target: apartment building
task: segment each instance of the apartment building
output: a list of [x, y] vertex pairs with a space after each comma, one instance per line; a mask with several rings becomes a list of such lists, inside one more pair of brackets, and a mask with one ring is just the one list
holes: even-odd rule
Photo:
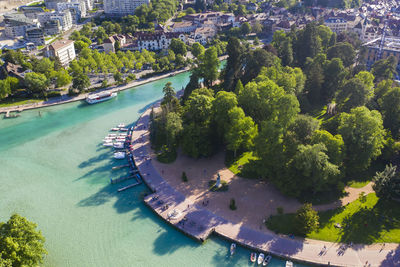
[[138, 48], [140, 51], [144, 49], [154, 51], [165, 49], [168, 49], [172, 39], [176, 38], [186, 43], [186, 38], [184, 34], [182, 33], [168, 32], [164, 32], [160, 31], [160, 32], [151, 33], [147, 32], [139, 32], [134, 35], [137, 39]]
[[59, 11], [47, 12], [39, 14], [37, 16], [39, 21], [43, 26], [45, 22], [48, 22], [52, 20], [57, 20], [61, 26], [63, 31], [66, 31], [72, 28], [73, 24], [73, 21], [71, 13], [69, 9], [65, 9], [67, 10]]
[[35, 19], [31, 19], [27, 18], [24, 14], [14, 13], [10, 14], [4, 14], [5, 32], [4, 30], [5, 36], [13, 38], [21, 37], [25, 37], [27, 29], [38, 28], [40, 27], [40, 23]]
[[104, 11], [107, 16], [117, 16], [117, 17], [129, 15], [133, 15], [136, 8], [144, 4], [149, 4], [151, 0], [104, 0]]
[[45, 54], [46, 57], [58, 57], [58, 58], [63, 66], [68, 66], [71, 61], [75, 59], [76, 56], [75, 51], [74, 45], [74, 41], [70, 40], [59, 40], [46, 47]]

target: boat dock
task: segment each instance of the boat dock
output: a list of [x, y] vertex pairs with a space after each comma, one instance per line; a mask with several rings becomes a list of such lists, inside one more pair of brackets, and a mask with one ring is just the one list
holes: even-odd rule
[[[15, 118], [20, 116], [20, 114], [12, 113], [10, 113], [15, 111], [12, 111], [8, 110], [7, 112], [6, 110], [6, 114], [5, 112], [4, 118]], [[18, 110], [17, 110], [17, 112], [22, 112]]]
[[125, 165], [116, 166], [112, 167], [112, 170], [117, 170], [123, 168], [131, 166], [129, 164], [125, 164]]
[[139, 177], [140, 177], [139, 174], [134, 175], [132, 178], [129, 179], [137, 178], [136, 179], [137, 182], [121, 188], [117, 190], [119, 191], [117, 192], [121, 192], [128, 189], [136, 186], [141, 184], [142, 182]]

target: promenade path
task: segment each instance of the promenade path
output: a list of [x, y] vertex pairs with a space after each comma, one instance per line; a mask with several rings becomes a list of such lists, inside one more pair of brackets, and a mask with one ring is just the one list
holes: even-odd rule
[[210, 234], [214, 233], [227, 239], [254, 250], [272, 254], [276, 256], [293, 259], [299, 261], [323, 265], [340, 266], [400, 266], [400, 245], [394, 244], [354, 245], [350, 247], [343, 244], [315, 240], [296, 238], [292, 239], [283, 235], [278, 235], [269, 231], [258, 231], [247, 226], [242, 223], [235, 223], [209, 211], [204, 206], [195, 204], [166, 182], [162, 176], [152, 164], [148, 127], [151, 110], [150, 108], [139, 118], [132, 134], [133, 146], [133, 158], [145, 182], [153, 193], [145, 197], [144, 201], [150, 208], [167, 222], [187, 235], [200, 241], [204, 241]]

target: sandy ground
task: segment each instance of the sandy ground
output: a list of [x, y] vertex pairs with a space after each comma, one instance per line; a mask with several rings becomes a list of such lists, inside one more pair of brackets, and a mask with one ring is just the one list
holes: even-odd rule
[[[301, 205], [296, 199], [290, 198], [283, 195], [271, 184], [264, 180], [254, 179], [247, 179], [236, 176], [228, 169], [224, 166], [224, 153], [223, 151], [208, 159], [193, 159], [179, 152], [177, 160], [171, 164], [165, 164], [161, 163], [156, 160], [152, 160], [154, 166], [158, 171], [171, 186], [175, 188], [196, 204], [203, 205], [203, 202], [210, 201], [206, 208], [224, 218], [237, 223], [241, 223], [251, 228], [259, 230], [267, 230], [263, 224], [263, 220], [274, 214], [277, 214], [277, 208], [282, 207], [285, 213], [295, 212]], [[367, 194], [373, 191], [370, 183], [366, 187], [358, 189], [352, 188], [346, 188], [348, 195], [340, 200], [326, 205], [314, 206], [318, 210], [325, 210], [335, 208], [346, 204], [353, 201], [358, 198], [360, 192], [364, 191]], [[218, 172], [222, 180], [228, 182], [229, 186], [229, 190], [225, 192], [213, 192], [208, 190], [208, 182], [212, 179], [216, 179]], [[233, 211], [229, 209], [229, 203], [232, 198], [236, 200], [237, 210]], [[182, 182], [181, 176], [184, 170], [189, 178], [187, 183]], [[154, 152], [152, 157], [155, 158]]]

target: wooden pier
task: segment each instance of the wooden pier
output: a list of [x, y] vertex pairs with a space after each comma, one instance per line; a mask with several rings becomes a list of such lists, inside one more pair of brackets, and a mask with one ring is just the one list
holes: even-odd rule
[[112, 167], [112, 170], [115, 170], [123, 168], [128, 167], [131, 165], [128, 164], [124, 165], [116, 166]]
[[139, 174], [135, 174], [133, 178], [137, 178], [136, 179], [137, 182], [121, 188], [117, 190], [119, 191], [117, 192], [121, 192], [128, 189], [136, 186], [141, 184], [142, 182], [139, 178]]
[[16, 114], [14, 113], [13, 115], [9, 109], [4, 116], [4, 118], [15, 118], [20, 116], [20, 114]]
[[111, 184], [115, 184], [121, 182], [132, 179], [135, 179], [137, 174], [138, 174], [138, 171], [133, 170], [131, 171], [130, 172], [131, 175], [117, 178], [113, 179], [112, 178], [110, 179], [111, 183]]

